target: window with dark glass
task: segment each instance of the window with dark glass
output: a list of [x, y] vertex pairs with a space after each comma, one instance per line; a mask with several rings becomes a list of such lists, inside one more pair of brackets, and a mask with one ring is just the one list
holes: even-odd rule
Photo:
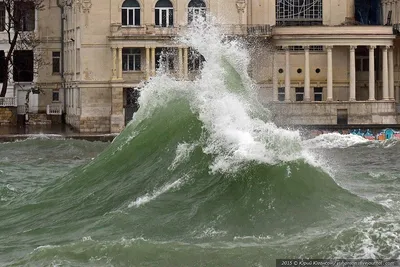
[[304, 87], [297, 87], [295, 88], [296, 96], [296, 101], [303, 101], [304, 99]]
[[141, 69], [141, 50], [138, 48], [123, 48], [122, 51], [122, 57], [123, 71], [140, 71]]
[[61, 65], [61, 53], [57, 51], [53, 51], [55, 52], [52, 52], [52, 72], [55, 73], [60, 73]]
[[35, 28], [35, 6], [33, 2], [27, 1], [15, 1], [14, 4], [14, 8], [13, 13], [14, 17], [13, 22], [15, 25], [14, 24], [14, 28], [20, 31], [33, 31]]
[[5, 15], [6, 13], [5, 6], [4, 2], [0, 2], [0, 31], [5, 31]]
[[155, 25], [157, 26], [164, 27], [168, 27], [173, 26], [174, 17], [173, 14], [173, 8], [172, 3], [168, 0], [160, 0], [156, 3], [155, 10]]
[[19, 82], [32, 82], [33, 80], [33, 75], [34, 67], [33, 60], [34, 62], [33, 51], [31, 50], [16, 50], [13, 54], [13, 77], [14, 81]]
[[3, 83], [5, 80], [6, 72], [8, 69], [8, 67], [5, 60], [5, 52], [4, 50], [0, 50], [0, 83]]
[[60, 101], [59, 96], [59, 91], [57, 90], [53, 90], [52, 93], [52, 101], [54, 102], [58, 102]]
[[323, 99], [323, 88], [321, 87], [314, 87], [314, 101], [322, 101]]
[[283, 87], [279, 87], [278, 90], [278, 101], [279, 101], [283, 102], [285, 99], [285, 88]]
[[203, 19], [203, 21], [206, 17], [206, 6], [203, 0], [191, 0], [188, 5], [188, 21], [189, 25], [193, 20], [198, 20]]
[[140, 24], [140, 6], [137, 0], [125, 0], [122, 6], [122, 25], [125, 26], [139, 26]]

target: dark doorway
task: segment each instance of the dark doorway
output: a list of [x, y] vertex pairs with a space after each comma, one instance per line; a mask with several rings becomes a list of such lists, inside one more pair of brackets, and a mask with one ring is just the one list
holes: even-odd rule
[[124, 100], [125, 116], [125, 125], [127, 125], [133, 118], [134, 113], [139, 109], [138, 99], [140, 94], [139, 90], [136, 88], [124, 88], [124, 96], [125, 102]]
[[348, 125], [348, 110], [346, 109], [338, 109], [337, 112], [337, 124], [340, 125]]

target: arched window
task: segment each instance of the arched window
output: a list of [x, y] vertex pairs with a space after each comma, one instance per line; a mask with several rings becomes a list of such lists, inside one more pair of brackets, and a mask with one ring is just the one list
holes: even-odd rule
[[188, 5], [188, 23], [190, 24], [193, 20], [204, 19], [206, 18], [206, 6], [203, 0], [191, 0]]
[[127, 26], [139, 26], [140, 24], [140, 6], [137, 0], [125, 0], [122, 6], [122, 25]]
[[173, 26], [173, 19], [174, 21], [173, 14], [173, 8], [172, 3], [168, 0], [160, 0], [156, 3], [155, 8], [155, 24], [156, 26], [167, 27]]
[[323, 5], [322, 0], [276, 0], [276, 25], [294, 26], [317, 25], [322, 25], [323, 19]]

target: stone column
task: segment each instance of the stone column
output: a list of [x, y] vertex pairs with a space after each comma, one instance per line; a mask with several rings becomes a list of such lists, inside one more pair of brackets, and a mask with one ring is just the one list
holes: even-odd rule
[[183, 77], [184, 70], [183, 61], [183, 48], [180, 48], [179, 46], [178, 51], [179, 67], [179, 78], [182, 79]]
[[290, 101], [290, 91], [291, 87], [290, 80], [290, 56], [289, 49], [288, 47], [284, 47], [285, 51], [285, 101]]
[[369, 100], [371, 101], [375, 101], [375, 65], [374, 58], [375, 60], [374, 53], [376, 46], [370, 46], [369, 49]]
[[149, 80], [151, 74], [150, 71], [151, 73], [150, 66], [150, 49], [149, 47], [145, 47], [146, 61], [146, 80]]
[[186, 46], [183, 50], [183, 71], [184, 79], [188, 79], [188, 49]]
[[118, 79], [122, 79], [122, 47], [118, 47]]
[[355, 58], [355, 52], [356, 46], [350, 46], [350, 88], [349, 101], [355, 101], [356, 99], [356, 77]]
[[388, 69], [389, 87], [389, 99], [391, 100], [395, 100], [394, 83], [394, 70], [393, 51], [393, 47], [392, 45], [389, 49], [388, 58], [388, 65], [389, 71]]
[[153, 47], [151, 49], [151, 76], [155, 76], [155, 71], [156, 73], [155, 67], [156, 69], [155, 54], [155, 49], [157, 48]]
[[113, 47], [112, 47], [113, 63], [112, 76], [112, 80], [116, 80], [117, 78], [117, 48]]
[[277, 68], [277, 56], [276, 52], [274, 52], [273, 57], [272, 77], [273, 81], [273, 89], [272, 87], [273, 93], [273, 101], [278, 101], [278, 85]]
[[332, 46], [328, 46], [326, 47], [327, 53], [327, 101], [333, 101], [333, 65], [332, 60], [333, 62], [332, 55]]
[[382, 49], [382, 90], [383, 100], [389, 100], [389, 96], [388, 77], [388, 47], [386, 46], [385, 45]]
[[304, 101], [310, 101], [310, 74], [309, 55], [309, 46], [304, 46], [305, 56], [305, 68], [304, 72], [305, 76], [304, 85]]

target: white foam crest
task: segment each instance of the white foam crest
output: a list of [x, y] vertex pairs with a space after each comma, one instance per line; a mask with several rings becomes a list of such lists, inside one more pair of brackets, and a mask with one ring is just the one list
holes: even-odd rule
[[148, 193], [144, 195], [139, 197], [128, 205], [128, 208], [137, 207], [139, 207], [155, 199], [161, 195], [162, 194], [170, 190], [171, 189], [178, 188], [184, 181], [183, 177], [171, 183], [166, 184], [160, 188], [155, 190], [151, 193], [150, 194]]
[[169, 103], [173, 100], [184, 99], [189, 102], [192, 111], [196, 113], [203, 124], [204, 132], [201, 145], [204, 152], [215, 156], [210, 168], [211, 172], [234, 172], [251, 162], [264, 163], [271, 165], [301, 159], [305, 159], [314, 165], [318, 165], [308, 151], [302, 148], [300, 132], [280, 128], [265, 119], [269, 111], [260, 104], [256, 98], [258, 94], [247, 72], [250, 57], [239, 41], [225, 39], [218, 27], [200, 22], [180, 37], [178, 41], [192, 47], [203, 55], [206, 61], [199, 77], [193, 81], [180, 81], [160, 72], [148, 82], [142, 90], [139, 100], [140, 108], [135, 118], [142, 118], [151, 115], [154, 110]]
[[[397, 215], [386, 214], [382, 216], [372, 216], [362, 219], [353, 229], [358, 233], [352, 237], [351, 242], [338, 246], [334, 252], [334, 256], [342, 258], [348, 258], [363, 259], [367, 258], [374, 259], [390, 258], [395, 259], [400, 259], [399, 253], [400, 249], [400, 228], [399, 219]], [[340, 237], [342, 233], [340, 233], [336, 238]]]
[[171, 164], [168, 168], [168, 170], [172, 171], [173, 170], [180, 164], [188, 160], [191, 152], [194, 150], [197, 145], [198, 144], [179, 143], [176, 150], [176, 155], [172, 163]]
[[318, 148], [346, 148], [360, 144], [370, 143], [374, 142], [357, 135], [349, 134], [344, 135], [339, 133], [329, 133], [327, 134], [322, 134], [312, 139], [304, 140], [303, 145], [307, 148], [311, 149]]

